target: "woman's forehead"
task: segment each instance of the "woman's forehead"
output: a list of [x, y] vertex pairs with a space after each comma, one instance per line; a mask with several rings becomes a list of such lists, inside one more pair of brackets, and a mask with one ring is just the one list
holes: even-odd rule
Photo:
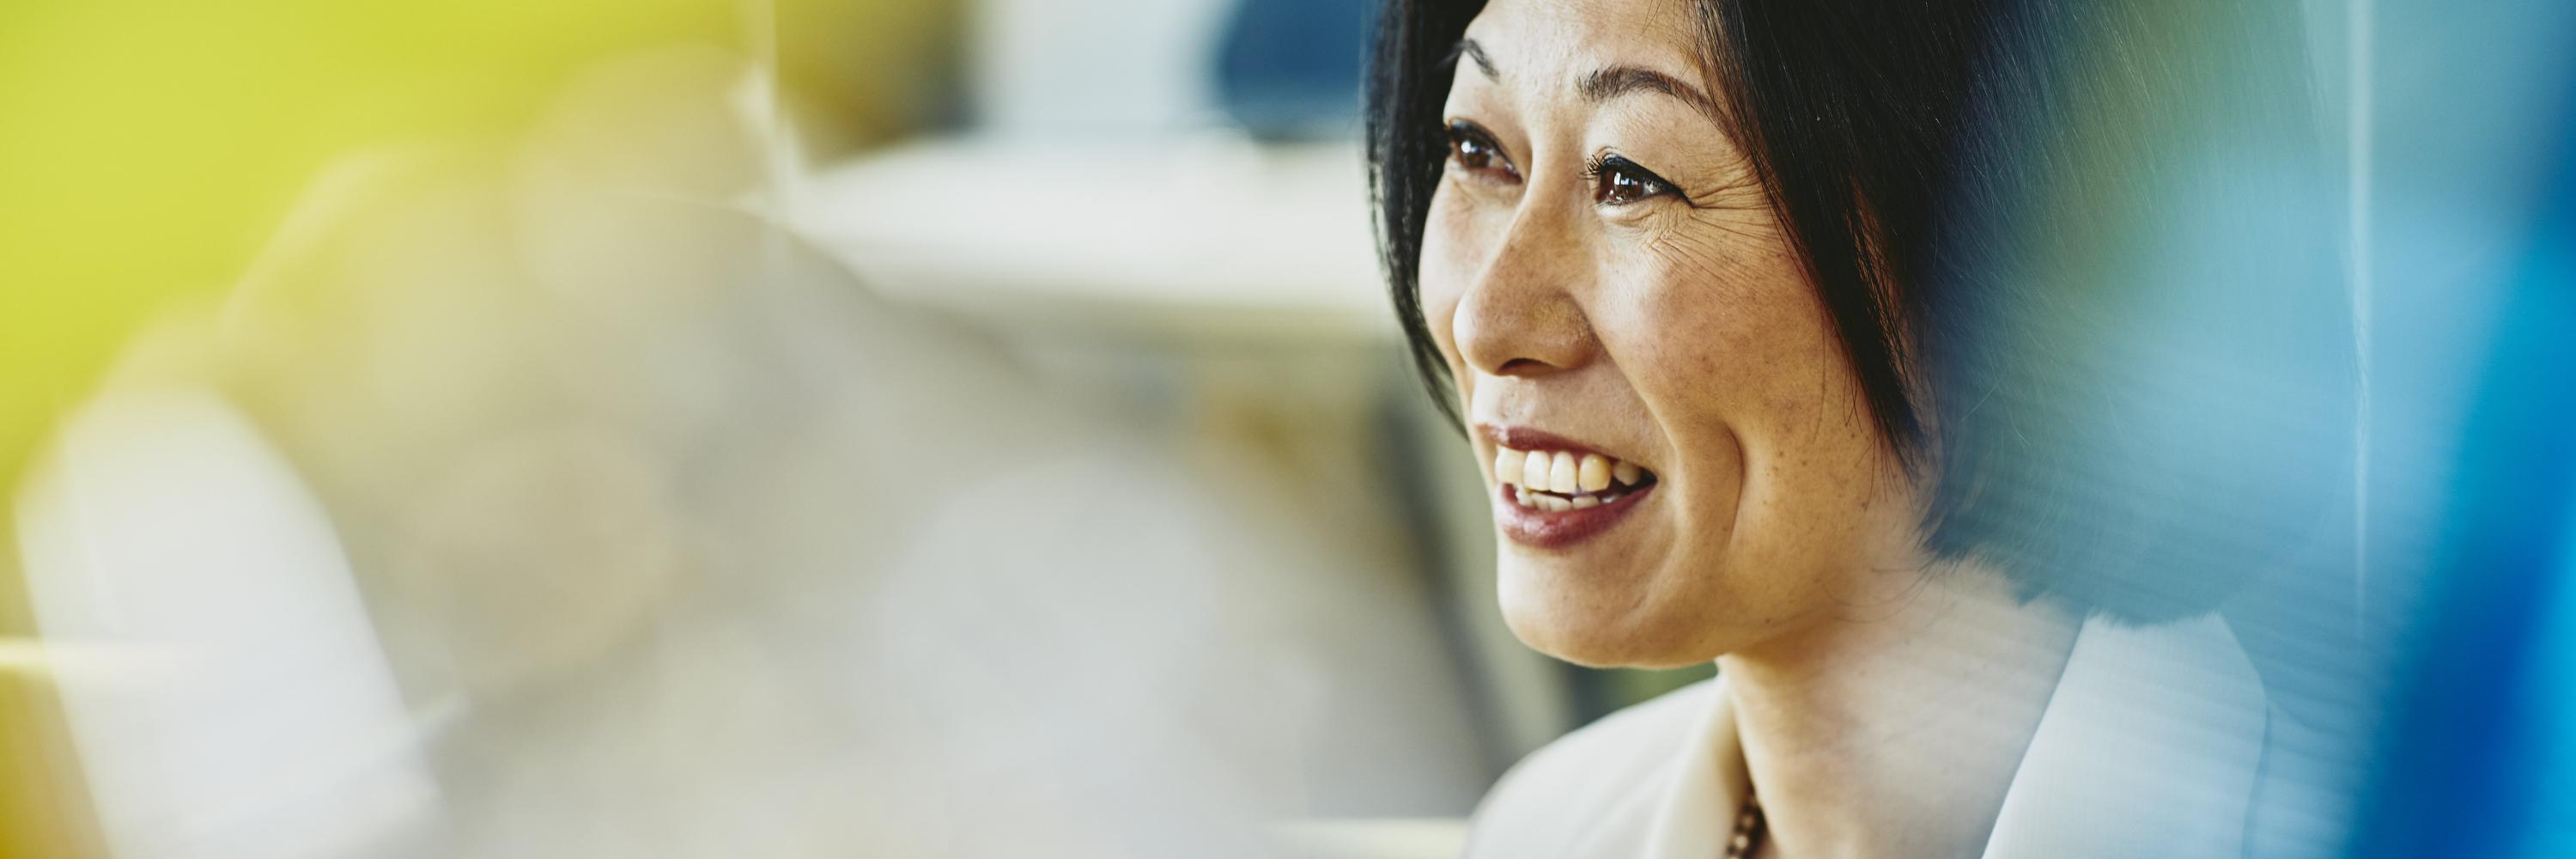
[[1692, 81], [1702, 77], [1700, 30], [1686, 0], [1492, 0], [1466, 28], [1459, 62], [1462, 73], [1476, 70], [1470, 66], [1487, 66], [1494, 81], [1514, 88], [1542, 89], [1574, 87], [1587, 73], [1614, 66], [1639, 66]]

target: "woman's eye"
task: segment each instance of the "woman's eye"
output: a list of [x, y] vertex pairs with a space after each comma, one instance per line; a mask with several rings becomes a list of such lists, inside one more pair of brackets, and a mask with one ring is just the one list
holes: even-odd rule
[[1596, 203], [1608, 205], [1625, 205], [1653, 197], [1672, 194], [1672, 187], [1657, 177], [1623, 158], [1612, 156], [1602, 160], [1592, 170], [1594, 186], [1593, 195]]
[[1452, 160], [1462, 169], [1480, 173], [1497, 171], [1506, 179], [1517, 178], [1516, 171], [1491, 137], [1473, 126], [1463, 122], [1450, 124], [1448, 132]]

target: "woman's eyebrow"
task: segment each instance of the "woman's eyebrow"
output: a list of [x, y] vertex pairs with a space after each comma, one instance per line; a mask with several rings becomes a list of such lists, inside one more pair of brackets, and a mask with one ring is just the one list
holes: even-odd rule
[[[1701, 88], [1660, 72], [1636, 66], [1615, 66], [1594, 70], [1579, 82], [1578, 91], [1588, 100], [1598, 104], [1636, 92], [1657, 92], [1679, 99], [1720, 127], [1726, 126], [1723, 108]], [[1480, 44], [1472, 38], [1463, 38], [1442, 61], [1443, 68], [1453, 68], [1461, 57], [1468, 59], [1489, 79], [1499, 81], [1496, 67]]]
[[1454, 68], [1457, 61], [1462, 55], [1469, 58], [1488, 79], [1499, 80], [1495, 67], [1481, 46], [1473, 38], [1463, 38], [1441, 62], [1443, 68]]
[[1585, 76], [1577, 89], [1585, 98], [1594, 102], [1605, 102], [1634, 92], [1657, 92], [1680, 99], [1718, 125], [1725, 127], [1724, 112], [1718, 103], [1700, 88], [1660, 72], [1634, 66], [1618, 66], [1596, 70]]

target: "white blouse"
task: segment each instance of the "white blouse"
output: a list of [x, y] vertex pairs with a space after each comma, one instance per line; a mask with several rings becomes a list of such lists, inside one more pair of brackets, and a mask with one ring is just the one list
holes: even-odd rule
[[[2096, 619], [2082, 625], [2061, 676], [2005, 798], [1984, 856], [1990, 858], [2241, 856], [2269, 715], [2263, 686], [2230, 630], [2216, 615], [2143, 629]], [[1516, 765], [1487, 796], [1476, 813], [1466, 854], [1471, 859], [1615, 857], [1706, 859], [1720, 856], [1748, 784], [1731, 705], [1721, 676], [1621, 711], [1552, 743]]]

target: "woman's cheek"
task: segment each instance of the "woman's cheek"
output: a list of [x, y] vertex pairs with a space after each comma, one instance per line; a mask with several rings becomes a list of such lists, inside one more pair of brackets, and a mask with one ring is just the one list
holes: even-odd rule
[[1605, 275], [1603, 282], [1616, 285], [1596, 308], [1596, 324], [1606, 341], [1617, 341], [1624, 371], [1637, 379], [1641, 392], [1723, 388], [1722, 379], [1734, 367], [1723, 356], [1742, 353], [1741, 343], [1746, 333], [1734, 327], [1735, 313], [1721, 297], [1727, 290], [1710, 269], [1695, 265], [1676, 265], [1668, 258], [1639, 255]]

